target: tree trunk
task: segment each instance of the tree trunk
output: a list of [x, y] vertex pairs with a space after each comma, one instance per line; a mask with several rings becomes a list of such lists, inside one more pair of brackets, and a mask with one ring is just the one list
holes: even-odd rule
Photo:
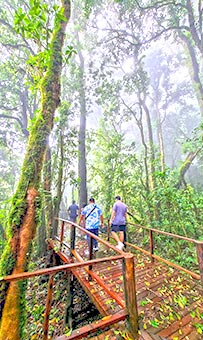
[[[79, 86], [80, 100], [80, 119], [79, 140], [79, 151], [78, 172], [80, 180], [79, 187], [79, 203], [81, 209], [85, 203], [86, 205], [87, 203], [87, 180], [86, 159], [86, 114], [87, 116], [86, 109], [85, 89], [84, 76], [84, 59], [82, 54], [79, 50], [78, 54], [80, 59], [80, 82]], [[78, 41], [79, 43], [79, 39], [77, 36]]]
[[46, 224], [46, 234], [48, 238], [50, 238], [52, 233], [53, 212], [53, 206], [51, 190], [52, 175], [51, 158], [51, 151], [49, 146], [48, 146], [46, 151], [44, 169], [43, 168], [44, 176], [44, 184], [43, 182], [44, 188], [44, 212]]
[[149, 142], [149, 162], [150, 166], [149, 167], [150, 183], [150, 189], [152, 190], [156, 187], [155, 182], [154, 172], [155, 172], [154, 166], [155, 160], [154, 147], [153, 136], [153, 132], [152, 128], [151, 119], [148, 107], [147, 106], [144, 99], [139, 98], [141, 106], [142, 106], [145, 112], [146, 116], [147, 127]]
[[[35, 122], [31, 131], [21, 174], [17, 189], [12, 202], [12, 206], [9, 218], [10, 239], [6, 247], [0, 263], [1, 276], [18, 273], [26, 271], [31, 251], [32, 241], [34, 237], [36, 229], [37, 217], [36, 213], [39, 202], [39, 187], [41, 179], [41, 174], [49, 135], [53, 125], [54, 114], [56, 109], [60, 102], [60, 83], [62, 64], [62, 49], [64, 41], [67, 22], [70, 16], [70, 0], [65, 0], [61, 2], [66, 20], [57, 20], [50, 47], [50, 62], [48, 66], [47, 71], [41, 83], [41, 96], [42, 94], [41, 109], [39, 115]], [[24, 322], [25, 286], [22, 282], [11, 282], [8, 287], [3, 280], [0, 287], [1, 295], [1, 307], [3, 307], [3, 312], [1, 321], [0, 340], [17, 340], [22, 339], [23, 326]]]
[[186, 186], [185, 178], [184, 177], [186, 173], [189, 169], [193, 161], [196, 157], [199, 152], [200, 152], [202, 148], [200, 148], [194, 152], [190, 152], [187, 156], [180, 169], [179, 181], [176, 185], [177, 188], [180, 188], [182, 184], [185, 186]]
[[143, 159], [145, 171], [145, 178], [146, 176], [145, 184], [145, 188], [148, 194], [149, 192], [149, 173], [147, 161], [148, 157], [148, 148], [145, 140], [144, 129], [142, 119], [143, 121], [143, 112], [141, 104], [140, 105], [140, 116], [138, 119], [135, 112], [133, 112], [133, 116], [134, 116], [137, 123], [138, 127], [140, 131], [141, 138], [142, 144], [144, 148], [144, 154]]
[[64, 148], [63, 135], [61, 131], [60, 130], [59, 143], [59, 154], [60, 154], [58, 158], [59, 160], [59, 166], [57, 184], [57, 193], [55, 198], [54, 199], [53, 219], [52, 223], [53, 227], [52, 233], [52, 237], [54, 237], [54, 235], [57, 235], [58, 229], [58, 219], [57, 219], [59, 216], [60, 205], [62, 197], [63, 190], [62, 189], [63, 172], [64, 160]]
[[160, 112], [157, 101], [156, 103], [156, 107], [157, 121], [157, 132], [159, 145], [160, 159], [161, 171], [164, 172], [165, 170], [165, 161], [164, 144], [163, 140], [162, 125]]
[[41, 222], [39, 226], [38, 224], [37, 242], [37, 256], [41, 257], [40, 258], [46, 255], [47, 250], [47, 246], [46, 239], [47, 238], [46, 231], [46, 221], [45, 214], [45, 210], [44, 208], [41, 212]]
[[192, 71], [192, 80], [197, 99], [198, 102], [201, 115], [203, 116], [203, 87], [201, 81], [200, 69], [196, 55], [195, 50], [193, 46], [191, 41], [183, 34], [180, 31], [179, 35], [186, 45], [190, 56], [190, 62], [191, 66], [190, 68]]

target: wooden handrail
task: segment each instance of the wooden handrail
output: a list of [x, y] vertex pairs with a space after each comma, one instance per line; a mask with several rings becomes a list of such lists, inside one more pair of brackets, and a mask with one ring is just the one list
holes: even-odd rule
[[116, 260], [121, 259], [125, 256], [121, 255], [115, 255], [117, 256], [108, 257], [87, 261], [84, 263], [73, 263], [64, 265], [56, 266], [49, 268], [42, 269], [31, 272], [26, 272], [15, 274], [14, 274], [0, 278], [0, 281], [11, 281], [15, 280], [26, 279], [37, 276], [43, 275], [47, 275], [56, 273], [60, 271], [66, 270], [70, 270], [74, 268], [84, 267], [90, 265], [96, 264], [102, 262], [108, 262]]
[[[135, 226], [139, 228], [140, 228], [150, 231], [160, 234], [167, 235], [165, 236], [170, 236], [175, 238], [185, 240], [196, 244], [200, 242], [200, 241], [190, 238], [186, 237], [180, 235], [167, 232], [153, 228], [148, 227], [133, 223], [129, 222], [127, 224]], [[202, 242], [203, 244], [203, 241]]]
[[[163, 231], [157, 229], [144, 226], [134, 223], [129, 222], [128, 224], [131, 225], [144, 229], [149, 231], [150, 247], [150, 252], [151, 253], [147, 252], [147, 255], [151, 256], [151, 261], [153, 262], [156, 257], [159, 261], [162, 261], [180, 270], [182, 270], [186, 272], [193, 277], [201, 280], [202, 288], [203, 286], [203, 261], [202, 257], [203, 251], [203, 241], [199, 241], [194, 239], [171, 233]], [[200, 273], [200, 275], [197, 274], [184, 268], [169, 261], [167, 261], [156, 255], [154, 255], [154, 247], [153, 234], [154, 232], [158, 234], [160, 234], [178, 239], [184, 240], [192, 243], [195, 244], [196, 248], [197, 257]], [[68, 220], [60, 219], [61, 218], [58, 219], [62, 222], [62, 226], [64, 227], [64, 223], [72, 224], [73, 225], [81, 231], [88, 235], [92, 238], [94, 238], [105, 245], [106, 246], [121, 254], [123, 253], [123, 252], [119, 250], [114, 246], [105, 241], [93, 234], [89, 232], [82, 227]], [[139, 248], [140, 251], [145, 252], [143, 248]], [[62, 227], [62, 233], [63, 231], [63, 227]]]
[[146, 250], [143, 249], [130, 243], [126, 242], [126, 246], [127, 245], [135, 249], [140, 251], [149, 256], [154, 257], [152, 258], [159, 260], [157, 261], [163, 262], [170, 266], [175, 268], [181, 271], [183, 271], [195, 279], [200, 280], [200, 275], [197, 274], [189, 270], [185, 269], [185, 268], [174, 263], [170, 261], [166, 260], [159, 256], [154, 254], [152, 254]]
[[94, 234], [88, 231], [84, 228], [73, 222], [68, 220], [63, 220], [65, 219], [58, 218], [59, 221], [75, 226], [78, 230], [82, 231], [84, 234], [88, 235], [93, 238], [97, 240], [99, 242], [106, 246], [106, 247], [111, 249], [118, 253], [123, 254], [124, 254], [122, 250], [120, 250], [115, 246], [104, 240], [100, 238]]
[[[175, 234], [148, 227], [147, 227], [133, 223], [130, 222], [129, 225], [132, 225], [149, 231], [150, 247], [150, 252], [148, 252], [141, 248], [133, 245], [129, 243], [125, 243], [130, 246], [134, 247], [150, 256], [151, 256], [152, 261], [152, 263], [155, 258], [172, 266], [180, 270], [182, 270], [192, 276], [193, 278], [200, 279], [202, 287], [203, 287], [203, 241], [201, 241], [190, 238]], [[193, 243], [196, 247], [196, 251], [197, 259], [199, 267], [200, 275], [197, 274], [180, 266], [175, 264], [160, 257], [156, 255], [154, 255], [154, 249], [153, 232], [178, 239], [184, 240]]]

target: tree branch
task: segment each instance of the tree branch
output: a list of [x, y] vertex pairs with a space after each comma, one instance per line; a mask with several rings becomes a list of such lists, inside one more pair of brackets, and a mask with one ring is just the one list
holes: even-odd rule
[[27, 138], [29, 135], [29, 131], [28, 133], [27, 129], [25, 129], [20, 119], [17, 117], [12, 116], [8, 115], [0, 114], [0, 119], [3, 118], [14, 120], [16, 120], [20, 126], [23, 133]]

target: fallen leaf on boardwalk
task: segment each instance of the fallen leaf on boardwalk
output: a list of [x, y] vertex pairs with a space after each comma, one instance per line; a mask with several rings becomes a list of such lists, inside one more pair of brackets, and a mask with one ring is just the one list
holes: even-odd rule
[[109, 315], [102, 318], [103, 321], [110, 319], [108, 318], [111, 318], [112, 315]]
[[155, 320], [150, 320], [149, 322], [152, 326], [153, 327], [157, 328], [159, 326], [159, 322], [158, 322]]
[[69, 330], [64, 334], [67, 336], [67, 337], [71, 335], [72, 333], [72, 329], [71, 329]]
[[150, 286], [150, 283], [146, 281], [145, 280], [145, 285], [148, 286]]

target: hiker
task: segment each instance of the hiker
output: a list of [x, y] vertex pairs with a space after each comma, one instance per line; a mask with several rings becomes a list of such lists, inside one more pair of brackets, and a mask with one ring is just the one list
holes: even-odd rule
[[73, 222], [77, 222], [76, 221], [78, 215], [79, 207], [76, 203], [75, 200], [73, 200], [71, 205], [69, 206], [68, 210], [69, 216], [69, 220]]
[[[101, 224], [102, 229], [104, 225], [104, 221], [101, 208], [96, 204], [95, 205], [95, 201], [94, 197], [89, 199], [89, 204], [85, 206], [83, 210], [81, 212], [79, 220], [79, 226], [81, 223], [85, 218], [85, 224], [86, 230], [98, 236], [99, 226]], [[93, 250], [94, 252], [98, 251], [98, 241], [93, 238]], [[90, 237], [91, 236], [87, 235], [87, 239], [89, 248], [90, 248]]]
[[[112, 211], [111, 217], [109, 222], [111, 226], [111, 233], [113, 237], [116, 241], [117, 242], [117, 246], [116, 246], [119, 250], [123, 250], [124, 246], [125, 237], [126, 231], [126, 224], [127, 206], [121, 201], [121, 197], [120, 196], [116, 196], [115, 199], [116, 201], [113, 206]], [[119, 232], [119, 236], [118, 234]]]

